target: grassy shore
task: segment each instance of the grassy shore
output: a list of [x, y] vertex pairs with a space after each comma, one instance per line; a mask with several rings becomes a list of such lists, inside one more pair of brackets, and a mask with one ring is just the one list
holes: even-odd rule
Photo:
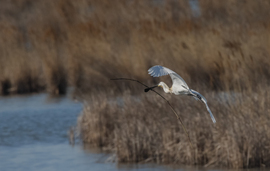
[[[77, 93], [87, 100], [83, 114], [79, 121], [83, 141], [106, 149], [117, 154], [117, 160], [124, 162], [152, 161], [165, 163], [198, 164], [208, 166], [239, 168], [269, 166], [269, 117], [270, 51], [270, 12], [270, 4], [269, 0], [247, 1], [221, 1], [209, 0], [199, 1], [199, 12], [193, 13], [188, 1], [148, 1], [142, 0], [134, 1], [124, 0], [108, 1], [80, 0], [76, 1], [66, 0], [17, 0], [9, 1], [5, 0], [0, 2], [0, 94], [24, 93], [46, 91], [52, 94], [65, 94], [68, 86], [75, 87]], [[142, 86], [132, 82], [112, 82], [109, 78], [122, 77], [137, 79], [149, 85], [156, 84], [160, 79], [151, 78], [146, 72], [152, 65], [163, 65], [179, 73], [192, 88], [200, 92], [208, 99], [210, 107], [217, 118], [217, 126], [212, 124], [204, 105], [187, 97], [166, 96], [182, 117], [191, 137], [191, 141], [195, 144], [195, 151], [189, 148], [185, 135], [163, 100], [150, 93], [144, 95]], [[162, 80], [171, 85], [169, 76], [162, 78]], [[226, 93], [229, 100], [222, 99], [220, 93]]]

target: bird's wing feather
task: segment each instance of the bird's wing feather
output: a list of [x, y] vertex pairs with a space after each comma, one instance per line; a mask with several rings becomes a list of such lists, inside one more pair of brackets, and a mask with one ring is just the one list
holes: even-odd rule
[[173, 84], [173, 85], [177, 86], [176, 85], [181, 87], [182, 89], [182, 86], [187, 89], [189, 89], [188, 85], [186, 83], [183, 78], [173, 71], [167, 68], [162, 66], [157, 65], [152, 67], [148, 70], [148, 72], [149, 74], [154, 77], [158, 77], [162, 76], [167, 75], [169, 74], [172, 80]]

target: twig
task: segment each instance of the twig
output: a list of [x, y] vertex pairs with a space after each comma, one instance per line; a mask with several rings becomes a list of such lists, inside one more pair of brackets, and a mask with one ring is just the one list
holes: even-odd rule
[[[161, 95], [161, 94], [156, 91], [152, 89], [149, 89], [152, 91], [159, 95], [159, 96], [165, 100], [170, 107], [173, 112], [177, 118], [180, 123], [181, 123], [182, 127], [183, 128], [185, 133], [188, 138], [191, 148], [193, 149], [193, 146], [190, 139], [189, 134], [188, 134], [186, 129], [181, 118], [180, 117], [176, 112], [172, 106], [166, 98]], [[133, 79], [125, 78], [117, 78], [113, 79], [110, 79], [115, 81], [120, 80], [127, 80], [136, 82], [148, 88], [150, 88], [150, 87], [137, 80]]]

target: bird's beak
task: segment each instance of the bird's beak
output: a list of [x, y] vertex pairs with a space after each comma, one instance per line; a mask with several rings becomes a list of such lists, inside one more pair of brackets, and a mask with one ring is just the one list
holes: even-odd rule
[[151, 90], [156, 87], [157, 87], [159, 86], [154, 86], [152, 87], [147, 88], [143, 91], [148, 92], [150, 90]]

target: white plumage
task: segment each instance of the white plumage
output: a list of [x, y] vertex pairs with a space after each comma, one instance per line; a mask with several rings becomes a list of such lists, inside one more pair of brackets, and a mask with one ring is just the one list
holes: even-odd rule
[[160, 82], [158, 85], [145, 89], [146, 92], [156, 87], [162, 87], [165, 92], [168, 93], [172, 93], [176, 95], [189, 95], [193, 97], [197, 100], [199, 100], [205, 104], [207, 109], [210, 114], [213, 123], [216, 123], [216, 121], [210, 109], [207, 104], [207, 101], [201, 94], [194, 90], [190, 89], [182, 77], [181, 78], [178, 74], [171, 70], [165, 67], [157, 65], [150, 68], [148, 71], [149, 74], [154, 77], [158, 77], [166, 75], [170, 75], [172, 82], [173, 83], [171, 88], [168, 87], [164, 82]]

